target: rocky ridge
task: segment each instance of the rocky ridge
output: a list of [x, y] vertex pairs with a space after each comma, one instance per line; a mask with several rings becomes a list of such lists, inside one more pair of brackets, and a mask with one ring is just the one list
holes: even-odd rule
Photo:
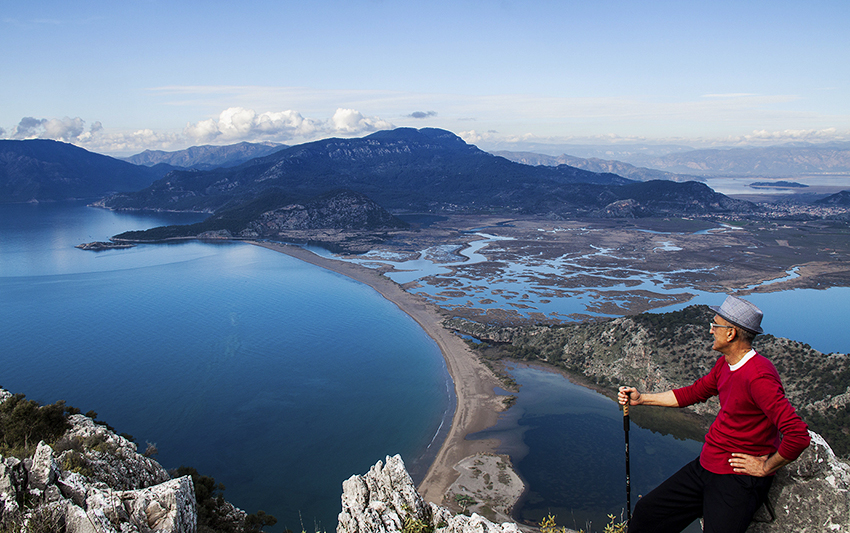
[[[5, 532], [34, 531], [75, 533], [196, 533], [198, 518], [194, 485], [191, 476], [183, 476], [173, 479], [160, 464], [136, 451], [136, 444], [84, 415], [76, 414], [68, 417], [70, 429], [52, 446], [40, 441], [31, 457], [22, 458], [0, 456], [0, 530]], [[247, 513], [225, 503], [234, 524], [244, 523]], [[0, 389], [0, 404], [12, 396], [8, 391]]]
[[165, 164], [184, 169], [207, 169], [236, 166], [258, 157], [262, 157], [287, 147], [286, 145], [268, 142], [252, 143], [247, 142], [221, 146], [215, 145], [194, 146], [183, 150], [168, 152], [160, 150], [147, 150], [123, 159], [131, 163], [150, 167], [160, 164]]
[[396, 232], [405, 230], [410, 226], [384, 209], [364, 195], [348, 190], [337, 190], [303, 201], [295, 201], [286, 191], [270, 190], [249, 201], [224, 210], [199, 223], [188, 225], [158, 227], [142, 231], [130, 231], [114, 236], [112, 240], [119, 243], [144, 242], [192, 238], [205, 239], [268, 239], [282, 242], [319, 244], [332, 251], [360, 252], [364, 253]]
[[[525, 529], [512, 522], [495, 523], [475, 513], [470, 515], [454, 514], [447, 509], [424, 501], [416, 490], [400, 456], [396, 455], [374, 465], [366, 474], [353, 476], [343, 483], [342, 508], [336, 533], [519, 533]], [[795, 462], [781, 470], [775, 478], [769, 497], [770, 505], [760, 509], [747, 532], [753, 533], [770, 533], [789, 532], [808, 533], [850, 530], [850, 467], [838, 459], [824, 439], [811, 431], [812, 444]]]
[[496, 524], [477, 514], [469, 516], [453, 513], [447, 509], [423, 500], [417, 491], [399, 454], [377, 462], [366, 474], [353, 476], [343, 483], [342, 506], [336, 533], [405, 533], [430, 531], [436, 533], [520, 533], [521, 529], [517, 524], [510, 522]]

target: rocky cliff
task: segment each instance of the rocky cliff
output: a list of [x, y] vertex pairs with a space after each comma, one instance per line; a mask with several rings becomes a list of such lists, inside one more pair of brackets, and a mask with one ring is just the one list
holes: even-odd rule
[[[24, 458], [0, 456], [0, 532], [88, 533], [194, 533], [199, 530], [194, 484], [190, 475], [174, 479], [155, 460], [138, 453], [134, 443], [84, 415], [76, 414], [68, 417], [69, 429], [52, 446], [39, 442], [33, 454]], [[244, 523], [247, 514], [226, 502], [234, 524]], [[0, 389], [0, 404], [12, 396], [9, 392]]]
[[396, 455], [374, 465], [366, 474], [353, 476], [343, 483], [342, 506], [337, 528], [337, 533], [482, 533], [520, 533], [519, 525], [509, 522], [496, 524], [476, 514], [469, 516], [454, 514], [447, 509], [423, 500], [417, 491], [400, 456]]
[[[342, 508], [336, 533], [520, 533], [520, 526], [510, 522], [496, 524], [476, 514], [470, 516], [456, 515], [446, 509], [422, 500], [405, 468], [401, 456], [393, 456], [375, 465], [366, 474], [353, 476], [343, 483]], [[796, 461], [782, 470], [776, 477], [769, 496], [770, 506], [761, 509], [748, 530], [752, 533], [804, 533], [850, 531], [850, 466], [838, 460], [824, 439], [812, 432], [812, 444]]]

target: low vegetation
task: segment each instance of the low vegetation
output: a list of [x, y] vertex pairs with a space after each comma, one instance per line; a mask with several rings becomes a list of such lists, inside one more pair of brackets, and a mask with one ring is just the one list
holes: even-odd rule
[[231, 507], [224, 498], [223, 493], [225, 486], [221, 483], [217, 483], [213, 477], [202, 475], [194, 468], [181, 466], [174, 473], [174, 477], [191, 476], [195, 490], [198, 518], [198, 533], [250, 533], [262, 531], [264, 527], [273, 525], [277, 523], [277, 519], [261, 510], [256, 513], [248, 516], [243, 527], [239, 527], [234, 523], [230, 514]]
[[[562, 526], [557, 526], [555, 517], [550, 514], [540, 523], [540, 529], [541, 533], [567, 533], [567, 529]], [[608, 514], [609, 523], [605, 525], [603, 533], [625, 533], [627, 530], [627, 522], [615, 522], [616, 516]], [[581, 529], [578, 533], [590, 533]]]
[[79, 413], [78, 409], [66, 406], [62, 401], [50, 405], [42, 406], [37, 402], [32, 400], [27, 400], [23, 394], [14, 394], [0, 404], [0, 455], [22, 458], [33, 454], [38, 444], [42, 440], [52, 445], [63, 435], [70, 426], [67, 421], [67, 415]]

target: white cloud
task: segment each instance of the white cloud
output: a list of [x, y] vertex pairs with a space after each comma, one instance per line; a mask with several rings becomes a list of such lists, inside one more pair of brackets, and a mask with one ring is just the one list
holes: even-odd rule
[[79, 139], [84, 133], [85, 125], [85, 121], [78, 117], [73, 118], [65, 117], [61, 119], [54, 118], [50, 119], [37, 119], [33, 117], [24, 117], [12, 131], [11, 136], [14, 139], [30, 139], [39, 138], [59, 140], [67, 142], [73, 142]]
[[[56, 119], [25, 117], [8, 133], [10, 138], [17, 139], [47, 138], [72, 143], [96, 152], [128, 155], [148, 149], [159, 150], [177, 150], [200, 144], [229, 144], [244, 141], [304, 142], [336, 135], [345, 136], [356, 136], [383, 129], [394, 128], [393, 124], [378, 117], [368, 117], [354, 109], [338, 108], [330, 119], [322, 120], [306, 118], [299, 112], [291, 110], [258, 113], [254, 110], [241, 107], [230, 107], [221, 112], [218, 117], [187, 124], [181, 133], [170, 133], [156, 132], [150, 129], [141, 129], [130, 132], [107, 132], [100, 121], [95, 121], [87, 131], [85, 121], [79, 117]], [[0, 129], [0, 138], [6, 138], [6, 130]]]
[[254, 110], [240, 107], [231, 107], [221, 112], [218, 119], [207, 119], [194, 124], [188, 124], [184, 130], [184, 135], [194, 142], [232, 142], [258, 140], [286, 141], [296, 138], [309, 139], [323, 131], [323, 122], [305, 118], [299, 112], [291, 110], [276, 112], [270, 112], [258, 113]]
[[333, 127], [337, 133], [346, 134], [359, 134], [377, 131], [377, 130], [390, 129], [394, 127], [391, 123], [376, 117], [365, 117], [358, 110], [338, 108], [332, 118]]
[[834, 128], [828, 128], [817, 130], [813, 129], [801, 130], [793, 130], [789, 129], [777, 131], [757, 130], [749, 134], [737, 136], [731, 136], [724, 140], [728, 144], [779, 144], [789, 142], [809, 142], [814, 143], [834, 141], [845, 141], [850, 139], [850, 132], [841, 132]]
[[76, 139], [72, 143], [93, 152], [120, 155], [130, 155], [141, 152], [147, 149], [156, 150], [176, 150], [188, 147], [187, 138], [180, 134], [155, 132], [149, 129], [143, 129], [130, 132], [113, 132], [107, 133], [103, 131], [102, 127], [98, 128], [93, 125], [91, 130], [82, 134]]

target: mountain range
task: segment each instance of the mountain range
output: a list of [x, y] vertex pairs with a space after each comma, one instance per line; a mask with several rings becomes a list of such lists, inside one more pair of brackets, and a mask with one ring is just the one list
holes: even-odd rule
[[[765, 147], [744, 147], [701, 149], [691, 149], [679, 146], [655, 147], [636, 145], [633, 150], [628, 150], [628, 145], [617, 147], [598, 147], [594, 150], [587, 146], [561, 147], [568, 150], [575, 149], [575, 154], [555, 156], [529, 152], [494, 152], [510, 159], [528, 164], [547, 165], [566, 164], [589, 170], [614, 172], [632, 179], [673, 179], [677, 181], [698, 177], [772, 177], [776, 178], [813, 175], [850, 173], [850, 143], [835, 143], [822, 144], [789, 144]], [[595, 156], [599, 151], [606, 155], [604, 159]], [[542, 145], [536, 150], [546, 150]]]
[[258, 143], [242, 142], [233, 145], [219, 146], [207, 145], [195, 146], [182, 150], [170, 152], [158, 150], [146, 150], [140, 153], [123, 159], [133, 164], [151, 167], [161, 164], [165, 164], [178, 169], [195, 169], [206, 170], [223, 167], [235, 167], [252, 159], [265, 156], [287, 147], [286, 145], [275, 143]]
[[[491, 209], [542, 212], [555, 209], [564, 204], [581, 204], [583, 197], [598, 196], [600, 186], [624, 185], [631, 182], [617, 175], [593, 173], [570, 167], [533, 167], [517, 164], [485, 152], [444, 130], [403, 128], [378, 132], [363, 138], [347, 139], [327, 139], [291, 147], [233, 168], [204, 171], [175, 171], [142, 191], [117, 195], [104, 201], [103, 206], [118, 209], [156, 209], [213, 212], [247, 201], [269, 188], [285, 189], [295, 198], [309, 198], [335, 189], [348, 189], [364, 194], [386, 209], [414, 211], [447, 210], [484, 210]], [[595, 198], [586, 198], [592, 203], [599, 203]]]
[[826, 173], [850, 173], [850, 143], [833, 143], [824, 145], [788, 145], [765, 147], [698, 150], [652, 158], [647, 162], [646, 166], [672, 172], [682, 172], [702, 175], [785, 177]]
[[[322, 140], [295, 146], [244, 143], [228, 146], [202, 146], [176, 152], [144, 152], [128, 159], [136, 164], [85, 151], [72, 145], [48, 140], [0, 141], [0, 203], [55, 200], [74, 198], [100, 199], [96, 205], [112, 209], [203, 212], [212, 214], [237, 213], [243, 223], [246, 206], [264, 205], [271, 210], [328, 199], [330, 193], [344, 191], [360, 195], [389, 212], [494, 212], [565, 217], [636, 217], [703, 214], [754, 209], [752, 204], [731, 199], [695, 181], [675, 182], [686, 177], [603, 160], [581, 160], [577, 158], [532, 159], [534, 154], [505, 154], [523, 161], [548, 164], [528, 165], [483, 151], [445, 130], [404, 128], [381, 131], [362, 138]], [[313, 225], [328, 222], [327, 211], [319, 209], [325, 215], [311, 218]], [[333, 205], [366, 205], [361, 200]], [[270, 198], [285, 203], [270, 206]], [[619, 174], [639, 178], [636, 182]], [[243, 232], [245, 227], [227, 229]], [[173, 165], [191, 165], [190, 169]]]
[[496, 151], [491, 153], [519, 163], [530, 165], [541, 165], [550, 166], [567, 165], [594, 172], [602, 172], [613, 173], [633, 180], [642, 181], [660, 180], [683, 181], [698, 180], [702, 177], [684, 174], [678, 174], [650, 168], [640, 167], [619, 161], [594, 158], [581, 158], [565, 154], [558, 156], [553, 156], [531, 152]]
[[699, 183], [676, 183], [668, 181], [635, 182], [612, 173], [597, 173], [562, 164], [554, 167], [523, 165], [483, 151], [445, 130], [400, 128], [353, 139], [327, 139], [287, 148], [232, 168], [222, 168], [206, 171], [174, 171], [142, 191], [118, 194], [103, 200], [99, 205], [113, 209], [192, 211], [213, 213], [232, 208], [251, 201], [270, 188], [286, 191], [291, 201], [303, 201], [334, 190], [350, 190], [366, 196], [384, 208], [396, 212], [504, 212], [558, 216], [644, 216], [664, 214], [703, 213], [748, 208], [751, 204], [730, 199]]

